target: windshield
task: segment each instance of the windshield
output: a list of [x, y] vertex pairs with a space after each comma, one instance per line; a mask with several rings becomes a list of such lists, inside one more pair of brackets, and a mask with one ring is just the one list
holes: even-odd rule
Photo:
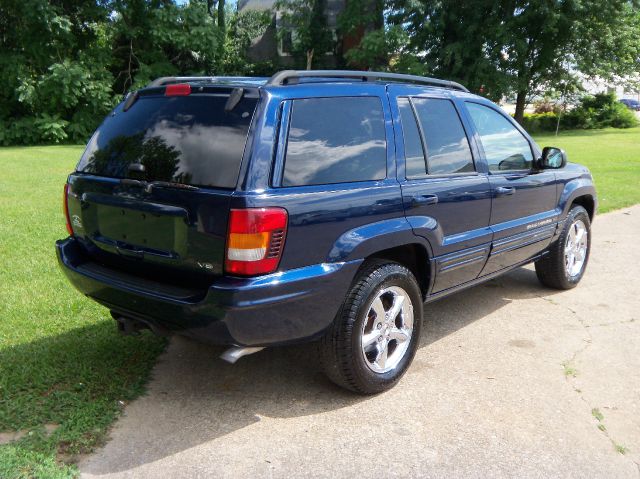
[[229, 88], [220, 93], [169, 97], [158, 95], [142, 95], [125, 113], [119, 105], [93, 135], [77, 167], [77, 171], [101, 176], [181, 183], [190, 185], [229, 188], [235, 187], [250, 124], [257, 102], [257, 92], [246, 93], [241, 100], [231, 111], [225, 112], [225, 108], [230, 92]]

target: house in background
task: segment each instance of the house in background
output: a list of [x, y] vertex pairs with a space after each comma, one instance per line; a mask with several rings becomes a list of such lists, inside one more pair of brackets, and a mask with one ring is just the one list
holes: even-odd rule
[[[295, 38], [296, 32], [285, 25], [281, 13], [274, 10], [272, 22], [263, 35], [253, 40], [248, 52], [249, 59], [254, 62], [272, 61], [274, 65], [289, 68], [295, 66], [295, 61], [291, 53]], [[356, 34], [342, 39], [336, 46], [335, 51], [325, 52], [322, 57], [316, 53], [314, 62], [318, 67], [327, 68], [333, 68], [340, 67], [340, 59], [342, 54], [360, 43], [364, 30]], [[334, 39], [338, 39], [337, 33], [338, 17], [345, 8], [347, 0], [325, 0], [325, 14], [328, 26], [333, 31]], [[255, 10], [260, 11], [272, 10], [277, 0], [239, 0], [237, 6], [239, 12]], [[375, 6], [375, 0], [371, 0], [371, 6]], [[379, 15], [382, 19], [382, 11]]]

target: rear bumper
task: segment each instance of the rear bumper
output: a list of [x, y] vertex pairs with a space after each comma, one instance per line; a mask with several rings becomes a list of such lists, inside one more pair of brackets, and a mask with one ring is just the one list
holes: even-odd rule
[[317, 338], [330, 325], [338, 310], [362, 260], [340, 263], [319, 264], [256, 278], [243, 278], [223, 277], [216, 280], [207, 291], [196, 294], [189, 290], [122, 274], [91, 262], [75, 239], [68, 238], [56, 242], [58, 261], [69, 281], [82, 293], [121, 315], [141, 320], [165, 330], [215, 344], [250, 346], [264, 346], [308, 341]]

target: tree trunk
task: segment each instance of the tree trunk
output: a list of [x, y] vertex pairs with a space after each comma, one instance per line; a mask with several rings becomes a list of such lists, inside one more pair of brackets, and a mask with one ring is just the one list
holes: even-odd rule
[[524, 112], [526, 104], [526, 96], [527, 92], [522, 90], [517, 92], [516, 105], [514, 117], [517, 122], [521, 125], [523, 124]]
[[307, 70], [311, 70], [312, 68], [312, 62], [314, 53], [314, 49], [313, 49], [306, 51], [306, 55], [307, 61], [306, 68]]
[[219, 43], [217, 47], [217, 55], [216, 62], [218, 67], [216, 73], [219, 74], [223, 71], [224, 55], [225, 51], [226, 29], [225, 0], [218, 0], [217, 7], [217, 17], [218, 35], [218, 39]]
[[558, 115], [555, 134], [556, 138], [558, 136], [560, 123], [562, 115], [565, 112], [567, 104], [566, 98], [566, 94], [568, 86], [568, 80], [563, 89], [561, 97], [562, 99], [562, 105], [559, 111], [558, 110]]
[[220, 30], [223, 36], [226, 34], [226, 29], [225, 6], [225, 0], [218, 0], [217, 12], [218, 22], [218, 27]]

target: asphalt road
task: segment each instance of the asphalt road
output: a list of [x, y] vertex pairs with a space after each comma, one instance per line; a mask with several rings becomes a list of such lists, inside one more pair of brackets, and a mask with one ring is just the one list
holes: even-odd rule
[[216, 359], [222, 350], [175, 338], [157, 365], [148, 394], [127, 406], [106, 447], [79, 463], [84, 477], [186, 478], [203, 477], [379, 477], [559, 477], [640, 478], [640, 206], [596, 217], [592, 255], [585, 278], [575, 290], [559, 292], [540, 287], [531, 266], [427, 306], [420, 349], [411, 368], [395, 389], [375, 397], [358, 397], [333, 386], [318, 371], [312, 349], [305, 347], [271, 349], [243, 358], [233, 366]]

